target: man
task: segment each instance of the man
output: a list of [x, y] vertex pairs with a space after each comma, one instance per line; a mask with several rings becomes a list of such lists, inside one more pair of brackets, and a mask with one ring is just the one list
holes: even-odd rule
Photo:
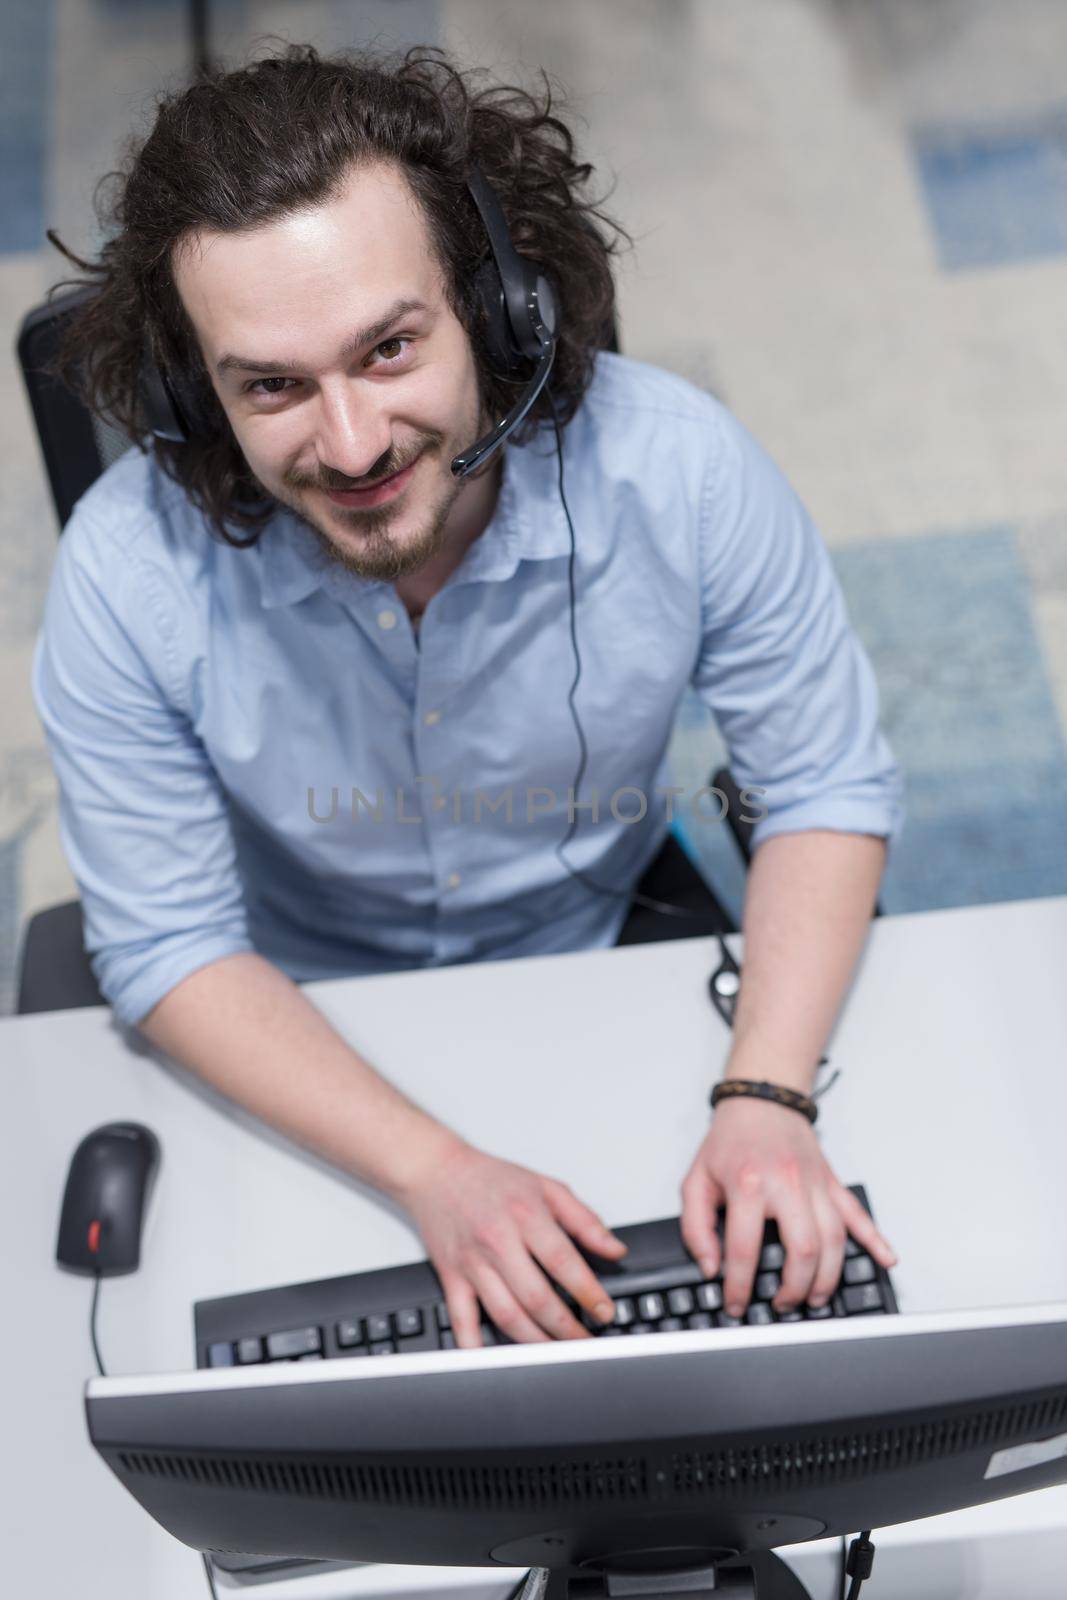
[[[100, 291], [72, 339], [88, 399], [138, 436], [146, 432], [140, 381], [146, 345], [198, 419], [188, 438], [123, 458], [83, 498], [63, 538], [35, 668], [35, 691], [61, 783], [63, 839], [81, 889], [96, 977], [119, 1017], [270, 1123], [395, 1197], [414, 1218], [445, 1287], [459, 1344], [478, 1344], [479, 1309], [517, 1340], [588, 1336], [551, 1281], [597, 1317], [612, 1310], [573, 1240], [610, 1259], [624, 1249], [585, 1204], [559, 1182], [477, 1150], [407, 1101], [329, 1026], [292, 980], [607, 945], [620, 936], [630, 895], [666, 838], [664, 754], [676, 706], [690, 681], [717, 713], [739, 780], [766, 790], [745, 903], [745, 974], [727, 1076], [806, 1092], [863, 941], [899, 805], [897, 770], [878, 730], [875, 685], [812, 524], [768, 459], [720, 405], [668, 373], [595, 351], [613, 309], [608, 249], [578, 194], [587, 177], [564, 125], [523, 91], [476, 87], [432, 51], [390, 64], [296, 48], [170, 98], [132, 159], [97, 274]], [[748, 1304], [766, 1215], [777, 1216], [788, 1256], [776, 1306], [825, 1303], [839, 1276], [847, 1229], [886, 1266], [894, 1254], [825, 1161], [809, 1122], [788, 1106], [739, 1097], [719, 1106], [682, 1185], [684, 1239], [710, 1277], [723, 1265], [728, 1310]], [[474, 161], [499, 194], [517, 250], [541, 267], [558, 294], [561, 332], [551, 386], [520, 435], [465, 481], [449, 463], [507, 411], [523, 382], [489, 350], [473, 286], [490, 252], [465, 182]], [[580, 749], [571, 715], [570, 538], [558, 483], [562, 465], [574, 524], [582, 682], [575, 700], [589, 757], [580, 793], [570, 793]], [[714, 1216], [725, 1205], [724, 1263]], [[556, 848], [576, 815], [566, 859]]]

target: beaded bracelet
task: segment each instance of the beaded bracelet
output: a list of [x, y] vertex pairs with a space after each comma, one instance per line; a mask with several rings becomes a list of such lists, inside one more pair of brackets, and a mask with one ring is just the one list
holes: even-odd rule
[[812, 1124], [816, 1123], [818, 1111], [813, 1099], [795, 1090], [765, 1081], [726, 1079], [715, 1085], [711, 1092], [710, 1103], [713, 1110], [723, 1099], [739, 1097], [754, 1097], [772, 1101], [799, 1112]]

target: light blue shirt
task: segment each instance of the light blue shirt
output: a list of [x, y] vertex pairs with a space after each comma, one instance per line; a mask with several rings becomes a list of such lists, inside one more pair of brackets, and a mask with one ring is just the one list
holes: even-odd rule
[[242, 551], [214, 538], [182, 490], [137, 450], [117, 461], [81, 499], [61, 540], [34, 664], [34, 691], [59, 780], [61, 838], [82, 895], [88, 948], [99, 985], [120, 1019], [133, 1024], [197, 967], [232, 953], [257, 950], [297, 980], [611, 946], [628, 912], [627, 895], [664, 841], [671, 814], [715, 815], [713, 797], [674, 792], [665, 753], [679, 701], [690, 683], [715, 715], [739, 786], [765, 789], [755, 839], [815, 827], [893, 837], [901, 822], [901, 779], [879, 725], [871, 665], [851, 630], [829, 559], [809, 516], [769, 457], [720, 403], [673, 374], [608, 353], [564, 438], [565, 488], [577, 535], [577, 625], [583, 672], [576, 699], [590, 754], [567, 861], [615, 895], [602, 894], [569, 876], [558, 858], [580, 749], [566, 699], [574, 673], [568, 609], [568, 538], [552, 433], [506, 453], [500, 496], [491, 522], [428, 605], [417, 632], [391, 584], [357, 579], [326, 559], [310, 530], [280, 509], [255, 547]]

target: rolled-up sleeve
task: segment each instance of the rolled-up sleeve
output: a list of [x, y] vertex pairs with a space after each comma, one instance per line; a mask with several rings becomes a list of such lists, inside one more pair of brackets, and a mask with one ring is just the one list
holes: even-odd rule
[[877, 689], [870, 662], [853, 631], [827, 551], [804, 506], [766, 452], [728, 412], [720, 411], [722, 426], [705, 481], [701, 517], [701, 581], [702, 641], [692, 686], [713, 712], [728, 750], [732, 775], [741, 789], [767, 791], [749, 804], [748, 815], [766, 812], [754, 828], [753, 845], [782, 833], [818, 828], [895, 838], [903, 823], [903, 781], [879, 722]]
[[251, 949], [225, 794], [184, 707], [174, 618], [168, 615], [162, 577], [127, 544], [119, 548], [109, 534], [77, 514], [61, 541], [34, 658], [33, 691], [59, 783], [59, 818], [62, 843], [82, 897], [87, 948], [98, 984], [120, 1021], [134, 1025], [185, 976], [221, 956]]

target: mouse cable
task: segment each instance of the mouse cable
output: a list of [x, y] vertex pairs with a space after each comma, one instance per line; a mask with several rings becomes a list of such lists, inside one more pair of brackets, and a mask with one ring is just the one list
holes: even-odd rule
[[[101, 1357], [98, 1342], [96, 1325], [100, 1286], [102, 1275], [98, 1269], [94, 1274], [94, 1283], [90, 1313], [90, 1339], [99, 1375], [103, 1377], [107, 1376]], [[207, 1554], [200, 1552], [205, 1574], [212, 1600], [219, 1600]]]
[[96, 1322], [101, 1276], [100, 1270], [96, 1270], [94, 1274], [94, 1285], [91, 1303], [90, 1316], [90, 1339], [99, 1375], [107, 1376], [101, 1357], [97, 1337]]

